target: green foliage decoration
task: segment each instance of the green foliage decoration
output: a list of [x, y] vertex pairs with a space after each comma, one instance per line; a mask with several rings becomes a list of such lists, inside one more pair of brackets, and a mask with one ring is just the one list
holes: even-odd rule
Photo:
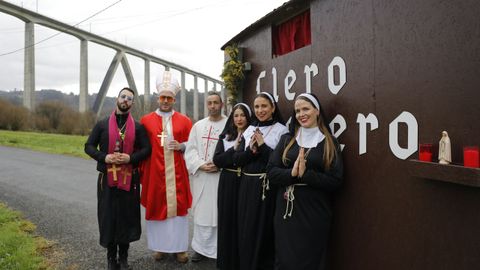
[[225, 61], [221, 77], [224, 82], [227, 92], [228, 104], [233, 105], [237, 104], [238, 94], [241, 89], [244, 77], [244, 66], [240, 58], [238, 44], [233, 44], [226, 47], [225, 52], [229, 59]]

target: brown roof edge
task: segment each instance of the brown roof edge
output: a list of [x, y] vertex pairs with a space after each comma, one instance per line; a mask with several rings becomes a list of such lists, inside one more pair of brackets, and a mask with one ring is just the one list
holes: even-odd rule
[[228, 46], [241, 40], [250, 35], [258, 29], [266, 25], [271, 25], [279, 22], [295, 14], [309, 6], [310, 0], [291, 0], [286, 2], [249, 26], [243, 30], [227, 42], [220, 49], [223, 50]]

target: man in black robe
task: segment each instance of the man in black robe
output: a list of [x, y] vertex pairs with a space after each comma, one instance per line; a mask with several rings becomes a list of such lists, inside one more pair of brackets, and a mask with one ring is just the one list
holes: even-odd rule
[[117, 269], [119, 263], [120, 269], [129, 269], [128, 260], [127, 262], [129, 243], [138, 240], [141, 234], [140, 211], [140, 191], [138, 165], [140, 161], [148, 157], [151, 152], [151, 147], [143, 126], [132, 118], [130, 111], [134, 102], [134, 91], [128, 88], [122, 88], [117, 98], [117, 106], [110, 116], [98, 122], [93, 129], [85, 145], [85, 152], [97, 161], [97, 169], [99, 173], [97, 185], [98, 213], [98, 219], [100, 235], [100, 245], [107, 248], [108, 269]]

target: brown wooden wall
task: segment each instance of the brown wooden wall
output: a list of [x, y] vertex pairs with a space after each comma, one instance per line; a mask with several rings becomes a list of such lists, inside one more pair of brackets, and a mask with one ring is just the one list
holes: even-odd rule
[[[338, 139], [346, 146], [343, 152], [345, 164], [345, 184], [335, 197], [335, 215], [330, 246], [330, 259], [331, 269], [367, 270], [404, 269], [480, 269], [480, 188], [432, 180], [413, 176], [419, 168], [412, 161], [399, 159], [392, 154], [389, 145], [389, 124], [404, 111], [411, 112], [418, 124], [418, 142], [434, 142], [437, 149], [442, 130], [448, 131], [451, 139], [453, 162], [463, 163], [462, 147], [466, 145], [480, 145], [480, 6], [479, 0], [453, 1], [427, 0], [383, 0], [361, 1], [337, 0], [311, 0], [312, 45], [308, 46], [275, 59], [271, 57], [271, 27], [262, 27], [239, 42], [244, 49], [244, 60], [252, 63], [253, 70], [248, 73], [244, 91], [244, 101], [252, 105], [258, 74], [265, 69], [267, 75], [261, 82], [261, 90], [272, 93], [272, 67], [277, 68], [278, 78], [279, 102], [285, 117], [290, 114], [292, 103], [286, 100], [284, 93], [284, 79], [289, 69], [295, 70], [297, 77], [293, 92], [300, 93], [305, 91], [304, 66], [315, 62], [319, 69], [319, 74], [313, 78], [312, 86], [330, 118], [340, 113], [347, 121], [347, 129]], [[335, 56], [340, 56], [346, 61], [347, 83], [336, 96], [328, 90], [327, 67]], [[358, 113], [375, 114], [379, 123], [378, 129], [367, 132], [367, 153], [359, 155], [359, 128], [356, 121]], [[406, 127], [402, 126], [398, 135], [401, 146], [406, 144]], [[468, 180], [480, 184], [479, 174]], [[458, 177], [463, 177], [465, 170], [460, 170]], [[418, 158], [416, 151], [409, 159]], [[452, 181], [458, 175], [451, 174]], [[431, 167], [433, 175], [437, 168]]]

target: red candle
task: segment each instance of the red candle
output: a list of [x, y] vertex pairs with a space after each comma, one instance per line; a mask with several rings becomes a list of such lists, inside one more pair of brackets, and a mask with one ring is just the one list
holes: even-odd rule
[[480, 167], [479, 164], [479, 147], [477, 146], [466, 146], [468, 147], [464, 147], [464, 166], [467, 167], [471, 167], [476, 168]]
[[421, 161], [432, 162], [432, 147], [433, 145], [429, 143], [423, 143], [419, 145], [419, 160]]
[[431, 162], [432, 160], [432, 153], [426, 152], [420, 152], [419, 155], [419, 160], [422, 161]]

